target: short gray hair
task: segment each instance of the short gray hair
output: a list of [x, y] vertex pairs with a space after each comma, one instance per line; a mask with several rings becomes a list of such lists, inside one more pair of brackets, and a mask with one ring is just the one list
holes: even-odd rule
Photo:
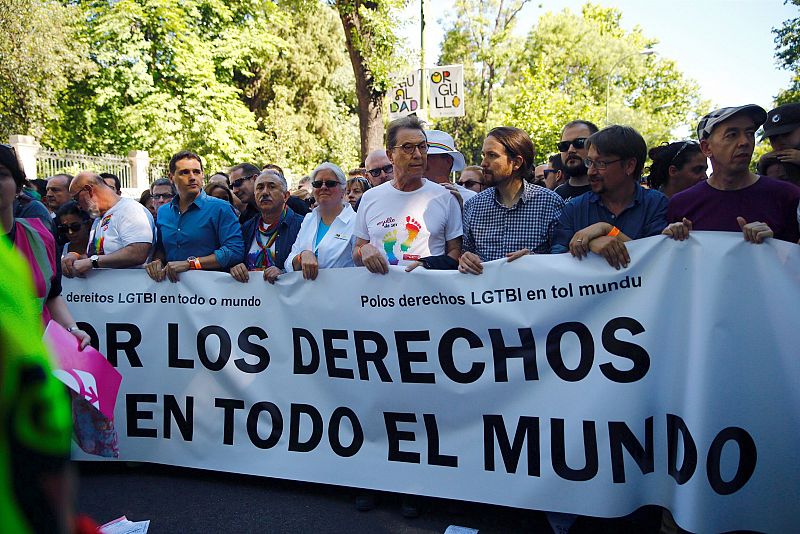
[[324, 162], [319, 165], [311, 172], [310, 177], [312, 182], [315, 181], [316, 176], [319, 171], [323, 170], [330, 170], [336, 177], [342, 186], [346, 186], [347, 179], [343, 171], [340, 167], [333, 163], [329, 162]]
[[274, 169], [269, 168], [264, 170], [255, 178], [254, 183], [261, 177], [267, 175], [273, 176], [277, 178], [282, 187], [284, 192], [286, 192], [289, 190], [287, 181], [279, 172]]
[[177, 194], [177, 190], [173, 182], [167, 178], [158, 178], [151, 184], [150, 189], [152, 195], [153, 187], [158, 186], [169, 186], [173, 195]]

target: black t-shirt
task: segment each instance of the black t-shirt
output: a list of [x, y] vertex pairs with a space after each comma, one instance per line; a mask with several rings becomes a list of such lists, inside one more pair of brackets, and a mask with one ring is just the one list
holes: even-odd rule
[[589, 184], [581, 186], [574, 186], [567, 182], [555, 188], [554, 192], [558, 194], [566, 201], [570, 199], [581, 195], [591, 190], [591, 186]]

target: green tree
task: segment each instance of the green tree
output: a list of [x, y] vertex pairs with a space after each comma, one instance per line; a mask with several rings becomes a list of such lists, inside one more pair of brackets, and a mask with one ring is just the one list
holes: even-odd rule
[[0, 108], [0, 136], [6, 139], [9, 134], [24, 134], [39, 137], [43, 135], [49, 122], [58, 116], [58, 96], [73, 77], [80, 76], [88, 70], [91, 65], [84, 58], [86, 54], [86, 45], [78, 37], [80, 25], [79, 10], [73, 6], [65, 6], [55, 1], [41, 0], [0, 0]]
[[[795, 17], [784, 22], [781, 28], [774, 28], [776, 51], [776, 58], [780, 67], [793, 73], [793, 77], [790, 87], [780, 92], [776, 99], [776, 105], [800, 101], [800, 17]], [[796, 6], [800, 6], [800, 0], [786, 0], [785, 3], [790, 3]]]
[[452, 134], [460, 150], [471, 162], [479, 161], [481, 145], [487, 131], [487, 122], [495, 106], [495, 89], [505, 84], [514, 73], [514, 65], [522, 49], [523, 40], [513, 35], [517, 15], [529, 0], [457, 0], [452, 22], [444, 37], [439, 61], [440, 65], [460, 63], [464, 65], [464, 83], [467, 96], [465, 117], [438, 120], [434, 126]]
[[[619, 10], [586, 4], [579, 15], [567, 9], [558, 13], [546, 12], [531, 29], [522, 47], [518, 49], [510, 36], [503, 43], [510, 52], [505, 63], [510, 66], [496, 81], [492, 107], [487, 112], [483, 131], [461, 139], [460, 150], [474, 155], [479, 153], [482, 137], [489, 128], [501, 124], [519, 127], [530, 133], [536, 147], [539, 162], [554, 152], [563, 124], [578, 118], [589, 120], [601, 126], [605, 125], [606, 105], [610, 123], [628, 124], [639, 130], [651, 146], [671, 139], [673, 129], [693, 126], [699, 114], [707, 105], [698, 98], [698, 84], [685, 78], [672, 60], [640, 53], [652, 49], [656, 41], [645, 36], [639, 27], [627, 32], [620, 25], [622, 15]], [[475, 88], [467, 86], [467, 109], [477, 106], [479, 115], [481, 98], [474, 97]], [[457, 50], [458, 41], [452, 46], [447, 41], [453, 34], [447, 33], [443, 50]], [[448, 60], [469, 59], [465, 53], [449, 55]], [[466, 49], [474, 54], [478, 47], [473, 40]], [[485, 32], [491, 28], [484, 19]]]
[[[165, 159], [182, 148], [192, 149], [206, 157], [211, 168], [253, 156], [262, 139], [253, 114], [240, 99], [240, 91], [233, 82], [233, 74], [237, 66], [253, 55], [277, 51], [277, 44], [268, 31], [270, 23], [279, 23], [281, 17], [272, 3], [231, 2], [192, 0], [121, 0], [117, 2], [83, 2], [86, 37], [92, 51], [90, 58], [97, 67], [94, 73], [71, 84], [62, 107], [62, 119], [51, 133], [52, 145], [95, 152], [123, 152], [133, 148], [146, 148], [155, 158]], [[262, 10], [254, 16], [253, 5]]]
[[397, 13], [407, 0], [328, 0], [329, 4], [335, 8], [339, 15], [344, 29], [346, 44], [353, 70], [358, 107], [359, 127], [361, 139], [361, 159], [369, 152], [383, 146], [383, 117], [385, 96], [392, 83], [392, 73], [398, 72], [401, 64], [402, 51], [398, 39], [393, 30], [398, 24]]
[[358, 116], [352, 69], [347, 54], [342, 26], [337, 13], [330, 6], [316, 1], [303, 3], [285, 1], [278, 4], [281, 11], [293, 13], [290, 23], [274, 28], [274, 35], [282, 40], [280, 52], [268, 61], [256, 58], [236, 75], [236, 83], [242, 90], [243, 99], [255, 116], [265, 136], [265, 142], [258, 155], [262, 161], [271, 161], [305, 174], [322, 161], [332, 161], [346, 168], [357, 167], [360, 160]]

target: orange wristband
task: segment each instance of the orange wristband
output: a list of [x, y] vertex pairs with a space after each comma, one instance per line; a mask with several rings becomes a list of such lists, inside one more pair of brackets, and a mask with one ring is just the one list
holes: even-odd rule
[[357, 246], [356, 249], [356, 254], [357, 254], [360, 259], [361, 257], [361, 250], [364, 245], [368, 243], [362, 243], [362, 244]]
[[615, 226], [612, 227], [612, 228], [607, 235], [607, 236], [612, 237], [616, 237], [620, 232], [620, 230]]
[[190, 260], [190, 270], [202, 270], [202, 267], [199, 258], [194, 258]]

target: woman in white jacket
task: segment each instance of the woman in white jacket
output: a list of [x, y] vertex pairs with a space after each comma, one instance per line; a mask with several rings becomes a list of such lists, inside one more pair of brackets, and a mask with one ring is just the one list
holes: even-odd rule
[[330, 268], [353, 267], [352, 250], [355, 240], [353, 235], [356, 213], [344, 198], [346, 178], [342, 170], [334, 163], [326, 162], [317, 166], [311, 174], [311, 183], [317, 206], [304, 218], [299, 233], [285, 264], [285, 271], [302, 271], [305, 279], [314, 281], [320, 268]]

